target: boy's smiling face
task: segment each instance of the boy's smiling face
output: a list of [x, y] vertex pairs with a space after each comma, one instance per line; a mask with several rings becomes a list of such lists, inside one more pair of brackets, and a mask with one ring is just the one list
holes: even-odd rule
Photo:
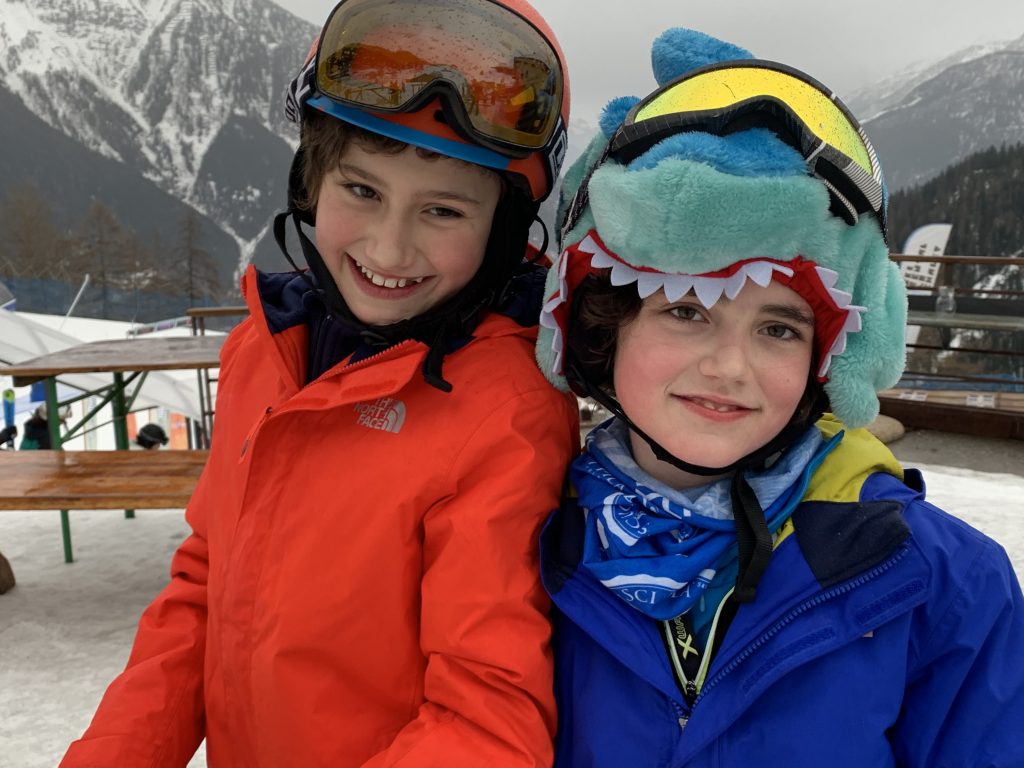
[[497, 174], [445, 157], [424, 158], [411, 146], [395, 154], [369, 150], [354, 140], [347, 145], [338, 166], [325, 174], [317, 197], [315, 242], [349, 309], [360, 321], [372, 325], [387, 325], [418, 316], [455, 295], [470, 281], [481, 265], [502, 185]]
[[[749, 280], [734, 300], [721, 299], [708, 311], [691, 293], [671, 304], [661, 291], [645, 300], [636, 318], [619, 330], [614, 365], [614, 391], [625, 413], [645, 433], [679, 459], [692, 464], [710, 467], [726, 466], [766, 444], [789, 422], [807, 386], [813, 350], [814, 316], [808, 303], [791, 289], [774, 281], [762, 288]], [[677, 489], [707, 483], [710, 478], [691, 475], [657, 459], [647, 443], [631, 432], [631, 443], [637, 463], [652, 476]]]

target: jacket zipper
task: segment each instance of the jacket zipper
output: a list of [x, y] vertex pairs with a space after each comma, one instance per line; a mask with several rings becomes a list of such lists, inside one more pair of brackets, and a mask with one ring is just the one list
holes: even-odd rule
[[797, 606], [752, 642], [725, 667], [703, 685], [693, 705], [694, 709], [707, 694], [712, 689], [776, 634], [806, 611], [833, 598], [858, 588], [889, 570], [910, 550], [905, 544], [901, 549], [887, 560], [869, 571], [841, 585], [825, 591]]
[[406, 339], [373, 355], [362, 359], [357, 362], [343, 365], [340, 369], [335, 370], [338, 364], [325, 372], [317, 379], [307, 385], [317, 382], [325, 381], [376, 362], [381, 358], [395, 351], [406, 347], [410, 345], [423, 343], [412, 339]]
[[[696, 680], [686, 680], [684, 697], [690, 708], [690, 715], [679, 718], [680, 728], [685, 727], [695, 705], [702, 697], [708, 683], [706, 677], [710, 662], [716, 634], [719, 630], [718, 625], [724, 607], [733, 594], [734, 589], [730, 588], [716, 609], [708, 640], [708, 648], [701, 663]], [[841, 432], [825, 443], [811, 459], [801, 474], [800, 484], [785, 502], [783, 513], [788, 517], [800, 502], [814, 472], [841, 439], [843, 433]], [[780, 625], [769, 630], [770, 634], [763, 635], [761, 640], [766, 641], [796, 616], [795, 611], [785, 618]], [[715, 678], [716, 682], [726, 670], [722, 670]], [[802, 612], [805, 606], [800, 606], [794, 610]], [[751, 647], [750, 652], [756, 649]]]
[[268, 406], [260, 418], [251, 429], [243, 442], [240, 453], [239, 460], [244, 459], [251, 441], [255, 434], [262, 426], [272, 414], [274, 410], [272, 406]]

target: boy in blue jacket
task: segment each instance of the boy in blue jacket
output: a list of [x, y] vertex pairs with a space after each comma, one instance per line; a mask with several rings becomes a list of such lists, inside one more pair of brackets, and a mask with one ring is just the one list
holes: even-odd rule
[[833, 94], [809, 76], [690, 30], [669, 30], [656, 41], [652, 58], [659, 89], [644, 99], [615, 99], [603, 112], [602, 132], [568, 174], [563, 197], [563, 255], [549, 275], [537, 358], [552, 382], [602, 402], [615, 416], [592, 433], [570, 472], [572, 491], [547, 524], [542, 541], [542, 578], [555, 603], [556, 696], [560, 705], [556, 767], [737, 766], [1024, 766], [1024, 599], [1006, 554], [996, 543], [927, 502], [920, 473], [902, 468], [884, 446], [861, 428], [878, 414], [877, 391], [898, 381], [904, 359], [905, 290], [885, 243], [885, 188], [874, 152], [855, 119]]

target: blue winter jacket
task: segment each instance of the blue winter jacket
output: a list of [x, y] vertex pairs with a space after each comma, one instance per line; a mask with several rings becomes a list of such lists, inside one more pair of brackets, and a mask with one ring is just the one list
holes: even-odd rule
[[[543, 580], [556, 605], [554, 641], [559, 715], [555, 768], [741, 767], [836, 768], [1024, 766], [1024, 597], [1006, 554], [997, 543], [925, 501], [924, 487], [917, 470], [903, 471], [888, 450], [863, 429], [847, 433], [810, 478], [793, 512], [791, 534], [778, 541], [754, 602], [740, 606], [691, 709], [675, 681], [659, 624], [633, 609], [578, 566], [583, 540], [582, 512], [568, 503], [549, 520], [542, 541]], [[823, 421], [818, 424], [827, 437], [839, 431], [837, 422]]]

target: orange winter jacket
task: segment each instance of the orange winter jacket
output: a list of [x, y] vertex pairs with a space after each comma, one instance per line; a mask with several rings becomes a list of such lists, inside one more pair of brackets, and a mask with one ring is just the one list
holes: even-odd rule
[[540, 524], [558, 499], [564, 470], [578, 444], [575, 402], [551, 388], [533, 362], [534, 331], [494, 313], [483, 320], [469, 343], [445, 357], [444, 376], [455, 388], [448, 394], [426, 384], [421, 373], [427, 347], [410, 340], [353, 365], [339, 364], [304, 387], [309, 332], [303, 318], [281, 303], [295, 284], [249, 270], [242, 285], [252, 315], [230, 335], [223, 350], [212, 453], [185, 515], [193, 531], [173, 557], [170, 583], [143, 614], [126, 670], [110, 685], [86, 734], [72, 744], [61, 765], [65, 768], [184, 767], [205, 735], [209, 766], [243, 768], [550, 766], [555, 718], [546, 598], [539, 582], [536, 542]]

